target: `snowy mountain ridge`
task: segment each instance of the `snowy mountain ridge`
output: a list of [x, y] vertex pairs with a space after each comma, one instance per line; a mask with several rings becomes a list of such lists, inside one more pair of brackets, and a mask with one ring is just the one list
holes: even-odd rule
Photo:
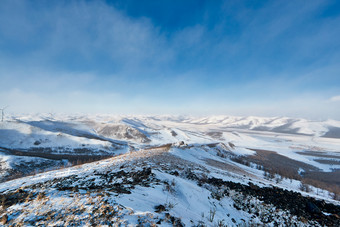
[[[309, 120], [300, 118], [276, 117], [262, 117], [250, 116], [246, 117], [232, 116], [227, 116], [221, 115], [217, 116], [199, 117], [175, 115], [110, 115], [106, 114], [92, 115], [73, 115], [61, 114], [57, 115], [41, 114], [37, 114], [35, 115], [14, 115], [10, 118], [6, 117], [10, 120], [17, 120], [19, 119], [23, 121], [28, 120], [32, 121], [53, 120], [58, 120], [81, 121], [92, 120], [107, 123], [122, 123], [129, 124], [128, 122], [132, 120], [136, 122], [153, 123], [166, 122], [197, 125], [217, 125], [221, 127], [234, 128], [264, 131], [270, 131], [288, 133], [297, 133], [318, 136], [324, 136], [331, 129], [340, 128], [340, 121], [332, 120], [331, 119], [322, 121]], [[340, 138], [340, 135], [335, 135], [331, 137]], [[136, 125], [134, 126], [138, 127], [140, 126]]]

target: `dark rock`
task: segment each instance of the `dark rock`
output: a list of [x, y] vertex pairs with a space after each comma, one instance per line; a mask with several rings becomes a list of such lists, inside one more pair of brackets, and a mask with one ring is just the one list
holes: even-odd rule
[[155, 212], [160, 213], [164, 211], [166, 211], [166, 207], [165, 206], [160, 204], [160, 205], [153, 207], [155, 208]]
[[178, 171], [173, 171], [171, 172], [170, 173], [170, 174], [175, 176], [179, 176], [179, 175]]
[[174, 137], [178, 135], [177, 134], [175, 131], [171, 130], [172, 137], [173, 135]]
[[33, 198], [36, 196], [36, 192], [35, 194], [29, 193], [28, 192], [21, 189], [19, 189], [19, 190], [5, 194], [0, 194], [0, 200], [4, 209], [11, 206], [15, 204], [24, 202], [26, 199]]
[[260, 189], [259, 188], [259, 187], [251, 182], [248, 183], [250, 188], [254, 190]]
[[242, 209], [235, 204], [233, 204], [233, 205], [236, 210], [240, 210]]
[[310, 202], [307, 202], [306, 206], [306, 210], [311, 213], [316, 214], [321, 213], [320, 209], [313, 203], [309, 201]]
[[[224, 189], [224, 196], [228, 190], [234, 190], [246, 195], [254, 196], [265, 203], [274, 205], [276, 208], [289, 211], [290, 213], [306, 220], [310, 220], [317, 221], [319, 224], [329, 226], [340, 226], [340, 206], [329, 203], [325, 203], [325, 201], [319, 201], [313, 198], [307, 197], [302, 196], [300, 193], [286, 190], [276, 187], [265, 187], [261, 188], [249, 182], [249, 186], [229, 181], [224, 181], [220, 179], [212, 177], [213, 178], [202, 178], [197, 180], [201, 185], [208, 184], [216, 187], [220, 189]], [[242, 209], [240, 206], [234, 205], [236, 209]], [[331, 215], [325, 215], [321, 212], [329, 213]]]

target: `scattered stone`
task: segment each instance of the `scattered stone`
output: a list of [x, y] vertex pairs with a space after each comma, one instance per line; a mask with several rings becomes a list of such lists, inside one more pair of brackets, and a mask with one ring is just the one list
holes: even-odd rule
[[[207, 184], [215, 186], [220, 189], [223, 188], [234, 190], [248, 196], [252, 196], [257, 198], [267, 204], [271, 204], [280, 209], [289, 211], [290, 213], [306, 220], [310, 220], [317, 221], [319, 224], [329, 226], [340, 226], [340, 218], [338, 218], [340, 214], [340, 206], [328, 203], [308, 197], [303, 197], [300, 193], [291, 191], [276, 187], [260, 187], [248, 182], [249, 186], [229, 181], [224, 181], [218, 178], [199, 178], [193, 172], [189, 172], [188, 178], [193, 179], [197, 178], [198, 184]], [[234, 204], [235, 209], [241, 209], [241, 208]], [[330, 215], [326, 215], [322, 212], [332, 214]], [[226, 189], [224, 194], [228, 196]]]
[[160, 204], [160, 205], [153, 207], [155, 208], [155, 212], [160, 213], [164, 211], [166, 211], [166, 207], [165, 206]]
[[173, 171], [171, 172], [170, 173], [170, 174], [175, 176], [179, 176], [179, 175], [178, 171]]

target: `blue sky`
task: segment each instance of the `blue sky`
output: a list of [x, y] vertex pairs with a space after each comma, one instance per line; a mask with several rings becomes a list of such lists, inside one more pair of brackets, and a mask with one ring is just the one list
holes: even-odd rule
[[28, 1], [2, 0], [0, 7], [0, 79], [1, 83], [0, 102], [1, 106], [10, 105], [9, 112], [54, 112], [85, 113], [139, 114], [240, 115], [279, 116], [301, 117], [313, 119], [340, 119], [340, 2], [323, 0], [299, 1], [211, 1], [195, 0], [181, 1], [177, 0], [161, 1]]

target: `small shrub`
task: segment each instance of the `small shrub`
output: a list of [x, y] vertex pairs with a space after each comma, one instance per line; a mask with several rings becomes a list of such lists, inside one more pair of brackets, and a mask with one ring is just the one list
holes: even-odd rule
[[40, 192], [37, 197], [37, 200], [41, 200], [46, 197], [45, 193], [44, 192]]
[[310, 186], [308, 184], [300, 183], [299, 189], [302, 191], [307, 192], [311, 192], [312, 191]]
[[283, 179], [283, 177], [279, 175], [277, 175], [275, 179], [277, 184], [281, 182]]
[[241, 156], [237, 156], [229, 158], [233, 161], [249, 167], [251, 166], [251, 163]]
[[211, 222], [215, 221], [214, 220], [214, 219], [216, 212], [216, 208], [212, 208], [211, 210], [210, 208], [208, 220]]
[[166, 181], [164, 183], [164, 190], [170, 192], [168, 193], [173, 193], [171, 194], [175, 193], [176, 189], [175, 191], [176, 183], [177, 182], [173, 179], [170, 183]]
[[224, 220], [218, 220], [217, 225], [219, 227], [224, 227], [227, 225], [224, 224]]
[[169, 210], [175, 207], [178, 203], [176, 203], [168, 202], [166, 205], [166, 206]]
[[274, 179], [275, 177], [275, 176], [273, 172], [269, 172], [265, 171], [264, 174], [264, 178], [268, 180]]

